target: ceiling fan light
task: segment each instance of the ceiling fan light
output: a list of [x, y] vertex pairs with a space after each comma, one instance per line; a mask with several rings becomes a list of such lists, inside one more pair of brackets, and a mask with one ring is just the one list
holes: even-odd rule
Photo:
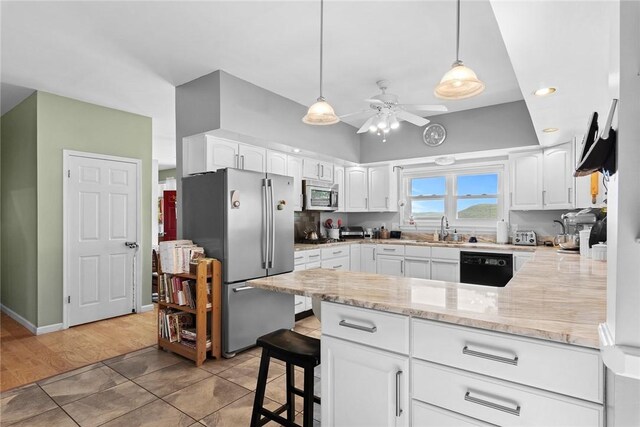
[[390, 128], [395, 130], [396, 129], [398, 128], [400, 124], [395, 115], [394, 114], [391, 118], [390, 123]]
[[485, 88], [485, 84], [477, 78], [477, 76], [473, 70], [463, 64], [462, 61], [457, 61], [447, 73], [443, 77], [440, 82], [436, 87], [434, 93], [436, 97], [443, 99], [461, 99], [473, 97], [483, 92]]
[[389, 123], [387, 119], [388, 118], [383, 118], [378, 122], [377, 127], [382, 130], [386, 129], [389, 127]]
[[303, 117], [302, 121], [307, 124], [314, 125], [331, 125], [339, 122], [340, 120], [329, 103], [326, 102], [324, 98], [320, 97], [314, 104], [309, 107], [307, 114]]
[[369, 131], [372, 132], [376, 132], [378, 128], [377, 127], [375, 124], [371, 124], [369, 128]]

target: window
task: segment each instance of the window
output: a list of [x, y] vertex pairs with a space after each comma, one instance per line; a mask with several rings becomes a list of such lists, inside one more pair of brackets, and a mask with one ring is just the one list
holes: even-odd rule
[[447, 217], [451, 224], [457, 226], [483, 226], [494, 225], [495, 221], [503, 217], [502, 176], [503, 165], [479, 166], [446, 170], [439, 168], [424, 169], [419, 171], [403, 171], [403, 185], [405, 196], [405, 205], [401, 212], [403, 224], [416, 224], [428, 225], [438, 223], [443, 215]]

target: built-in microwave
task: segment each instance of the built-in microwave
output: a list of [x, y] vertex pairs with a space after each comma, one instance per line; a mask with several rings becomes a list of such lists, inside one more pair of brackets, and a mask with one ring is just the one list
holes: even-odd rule
[[314, 211], [334, 211], [338, 209], [338, 184], [333, 184], [320, 181], [310, 180], [303, 180], [303, 210]]

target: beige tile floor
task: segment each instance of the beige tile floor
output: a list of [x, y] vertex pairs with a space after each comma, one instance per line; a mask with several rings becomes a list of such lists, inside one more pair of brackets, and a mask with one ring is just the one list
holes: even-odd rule
[[[254, 347], [231, 358], [218, 361], [210, 359], [199, 368], [190, 361], [171, 353], [149, 347], [90, 365], [0, 394], [0, 426], [148, 426], [183, 426], [202, 425], [220, 427], [249, 425], [259, 365], [260, 349]], [[285, 403], [284, 380], [285, 368], [277, 361], [271, 361], [265, 406], [272, 409]], [[320, 337], [320, 322], [313, 316], [297, 321], [295, 330], [306, 335]], [[314, 425], [319, 426], [319, 404], [314, 411]], [[301, 387], [302, 371], [296, 371], [296, 383]], [[296, 396], [296, 411], [302, 409], [302, 399]], [[316, 394], [320, 395], [319, 378], [316, 378]], [[296, 422], [302, 425], [302, 415], [298, 412]]]

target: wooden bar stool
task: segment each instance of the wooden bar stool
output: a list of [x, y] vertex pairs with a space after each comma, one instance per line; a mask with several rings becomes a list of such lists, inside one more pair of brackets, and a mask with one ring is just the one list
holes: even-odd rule
[[[314, 368], [320, 364], [320, 340], [285, 329], [281, 329], [258, 338], [257, 345], [262, 348], [261, 361], [256, 390], [251, 422], [251, 427], [261, 426], [272, 420], [286, 427], [301, 427], [294, 423], [295, 413], [294, 394], [304, 398], [303, 416], [303, 427], [312, 427], [313, 421], [313, 406], [314, 402], [320, 403], [320, 398], [314, 395]], [[286, 403], [272, 412], [263, 407], [270, 360], [273, 357], [286, 363]], [[298, 366], [304, 369], [304, 390], [296, 389], [294, 379], [294, 366]], [[287, 419], [279, 415], [286, 410]]]

